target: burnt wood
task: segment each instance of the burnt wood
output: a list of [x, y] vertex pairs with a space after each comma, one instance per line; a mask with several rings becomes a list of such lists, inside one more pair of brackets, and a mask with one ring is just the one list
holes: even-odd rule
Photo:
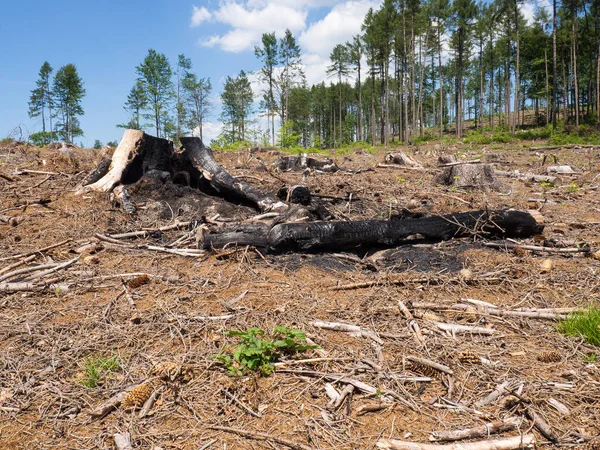
[[447, 215], [398, 220], [384, 221], [377, 220], [334, 222], [281, 223], [270, 228], [265, 225], [255, 226], [241, 225], [229, 226], [206, 233], [199, 246], [205, 248], [218, 248], [227, 245], [250, 245], [267, 248], [273, 251], [304, 250], [334, 250], [376, 246], [389, 247], [398, 245], [411, 236], [419, 235], [426, 239], [441, 240], [476, 235], [488, 237], [526, 237], [541, 233], [544, 227], [535, 216], [528, 212], [512, 210], [501, 210], [497, 211], [473, 211]]
[[212, 187], [224, 196], [246, 201], [254, 206], [263, 212], [275, 209], [283, 209], [287, 206], [278, 200], [274, 196], [260, 192], [247, 183], [232, 176], [217, 163], [210, 148], [206, 147], [198, 137], [182, 137], [181, 141], [184, 151], [194, 167], [199, 170]]

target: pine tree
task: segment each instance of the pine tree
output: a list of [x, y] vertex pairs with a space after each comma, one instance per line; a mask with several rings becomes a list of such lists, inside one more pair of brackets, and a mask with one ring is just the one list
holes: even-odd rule
[[182, 127], [186, 122], [187, 111], [185, 102], [183, 100], [182, 91], [183, 83], [186, 77], [190, 76], [190, 71], [192, 67], [191, 58], [186, 58], [184, 54], [178, 55], [177, 72], [177, 88], [176, 111], [177, 124], [176, 127], [176, 141], [179, 142], [179, 140], [182, 135]]
[[[36, 82], [36, 87], [31, 93], [29, 104], [29, 117], [32, 118], [41, 116], [42, 122], [42, 143], [45, 144], [53, 140], [52, 119], [52, 112], [53, 102], [52, 93], [50, 89], [50, 76], [53, 70], [53, 69], [46, 60], [41, 67], [39, 73], [39, 78]], [[46, 130], [46, 116], [49, 119], [49, 134]], [[48, 110], [48, 117], [46, 114], [46, 110]]]
[[341, 148], [343, 142], [342, 125], [342, 77], [347, 77], [350, 73], [350, 55], [348, 49], [345, 45], [339, 44], [335, 46], [330, 55], [331, 65], [327, 67], [327, 74], [330, 76], [337, 75], [338, 79], [339, 93], [339, 137], [338, 146]]
[[224, 88], [221, 96], [223, 107], [221, 117], [223, 123], [232, 128], [224, 133], [226, 139], [230, 144], [240, 140], [245, 140], [245, 134], [248, 118], [252, 112], [253, 92], [249, 81], [245, 72], [242, 70], [236, 78], [227, 77], [225, 81]]
[[130, 113], [131, 117], [129, 122], [125, 124], [120, 124], [116, 127], [130, 129], [142, 130], [142, 125], [140, 121], [142, 111], [146, 109], [148, 105], [148, 101], [143, 83], [138, 80], [129, 93], [125, 104], [124, 109]]
[[136, 69], [138, 75], [138, 79], [143, 87], [144, 94], [148, 100], [148, 106], [152, 112], [145, 116], [154, 121], [155, 128], [157, 137], [163, 137], [170, 133], [171, 129], [170, 122], [168, 115], [169, 105], [172, 101], [174, 96], [173, 88], [173, 84], [171, 80], [172, 74], [172, 70], [166, 55], [157, 52], [151, 48], [143, 61]]
[[275, 132], [274, 117], [276, 108], [276, 104], [274, 96], [275, 82], [275, 70], [278, 60], [278, 55], [277, 40], [274, 32], [272, 33], [266, 33], [262, 35], [262, 47], [255, 46], [254, 52], [256, 57], [262, 61], [263, 66], [259, 73], [259, 79], [268, 85], [263, 93], [262, 109], [267, 112], [267, 119], [271, 118], [271, 127], [272, 145], [275, 146]]
[[212, 88], [210, 78], [198, 78], [196, 74], [191, 73], [183, 79], [182, 85], [185, 99], [189, 113], [187, 117], [187, 126], [194, 132], [197, 128], [200, 139], [203, 139], [203, 125], [205, 117], [209, 113], [211, 106], [210, 99], [210, 95]]
[[74, 64], [67, 64], [58, 70], [54, 79], [53, 88], [53, 96], [56, 103], [57, 113], [60, 120], [56, 125], [58, 135], [66, 142], [72, 143], [74, 138], [83, 135], [78, 117], [85, 113], [80, 102], [86, 93], [81, 79]]

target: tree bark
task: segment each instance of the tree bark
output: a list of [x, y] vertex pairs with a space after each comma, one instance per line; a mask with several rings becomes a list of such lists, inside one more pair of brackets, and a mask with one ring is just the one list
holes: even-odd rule
[[403, 242], [410, 236], [419, 235], [429, 239], [444, 240], [476, 234], [490, 236], [523, 237], [538, 234], [544, 229], [540, 217], [529, 212], [509, 210], [477, 211], [422, 218], [385, 221], [374, 220], [339, 222], [282, 223], [271, 227], [265, 224], [243, 224], [227, 225], [220, 229], [206, 231], [199, 243], [199, 247], [209, 249], [233, 244], [242, 246], [249, 245], [266, 248], [274, 252], [294, 250], [308, 251], [349, 249], [361, 246], [396, 246]]

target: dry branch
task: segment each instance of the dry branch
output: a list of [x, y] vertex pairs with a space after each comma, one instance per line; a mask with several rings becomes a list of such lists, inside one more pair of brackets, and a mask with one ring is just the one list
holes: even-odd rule
[[207, 426], [208, 429], [221, 431], [251, 438], [252, 439], [267, 441], [272, 441], [295, 450], [314, 450], [312, 447], [302, 444], [274, 435], [262, 432], [222, 426]]
[[371, 339], [381, 345], [383, 344], [383, 341], [378, 337], [376, 333], [370, 330], [365, 329], [355, 325], [333, 322], [329, 322], [317, 320], [309, 323], [313, 326], [324, 329], [335, 331], [347, 332], [354, 336], [359, 337], [363, 336]]
[[489, 422], [479, 426], [471, 428], [458, 430], [440, 431], [436, 431], [432, 432], [429, 438], [432, 441], [453, 441], [467, 439], [471, 439], [483, 437], [490, 437], [488, 435], [518, 429], [520, 429], [523, 424], [523, 418], [519, 417], [511, 417], [504, 420]]
[[410, 442], [392, 439], [382, 439], [377, 442], [377, 447], [382, 449], [395, 450], [511, 450], [532, 447], [535, 443], [535, 438], [533, 434], [529, 433], [521, 436], [517, 436], [494, 440], [489, 440], [465, 443], [445, 444], [446, 445], [436, 444], [423, 444], [415, 442]]
[[507, 249], [513, 249], [520, 248], [526, 250], [537, 252], [556, 253], [590, 253], [591, 251], [590, 247], [583, 247], [561, 248], [539, 246], [527, 245], [523, 245], [515, 243], [505, 242], [488, 242], [483, 244], [483, 245], [487, 247]]

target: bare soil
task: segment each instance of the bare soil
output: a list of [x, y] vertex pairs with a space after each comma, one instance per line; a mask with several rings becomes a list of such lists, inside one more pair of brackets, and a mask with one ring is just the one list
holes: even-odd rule
[[[549, 162], [572, 165], [577, 174], [562, 175], [556, 187], [509, 178], [500, 179], [509, 192], [466, 191], [433, 185], [438, 155], [432, 146], [400, 149], [422, 164], [425, 170], [379, 167], [385, 156], [360, 150], [332, 157], [342, 170], [331, 174], [310, 173], [304, 182], [314, 194], [334, 197], [320, 199], [338, 220], [380, 218], [411, 213], [440, 214], [481, 209], [538, 209], [545, 218], [545, 234], [518, 243], [541, 246], [590, 246], [591, 253], [546, 253], [485, 247], [481, 236], [436, 243], [415, 241], [391, 250], [362, 248], [350, 253], [267, 254], [251, 248], [231, 248], [191, 258], [149, 250], [145, 244], [165, 247], [191, 231], [187, 228], [153, 233], [144, 238], [120, 240], [121, 245], [96, 240], [95, 235], [126, 232], [203, 219], [246, 221], [258, 212], [183, 186], [138, 185], [130, 189], [139, 211], [133, 218], [111, 204], [108, 194], [74, 195], [74, 188], [102, 157], [101, 152], [74, 148], [68, 156], [57, 149], [41, 149], [18, 143], [0, 147], [0, 270], [34, 255], [23, 267], [71, 260], [82, 245], [99, 242], [103, 250], [80, 258], [74, 265], [35, 281], [44, 285], [35, 291], [0, 292], [0, 449], [113, 449], [115, 433], [130, 432], [133, 449], [197, 449], [214, 440], [210, 448], [257, 449], [287, 448], [272, 439], [260, 440], [208, 428], [222, 426], [262, 432], [317, 449], [371, 449], [381, 437], [427, 442], [432, 431], [465, 428], [516, 415], [525, 417], [525, 404], [542, 416], [563, 444], [575, 445], [600, 436], [600, 363], [592, 359], [600, 350], [578, 338], [560, 335], [553, 320], [497, 316], [452, 307], [464, 298], [482, 300], [503, 309], [585, 307], [600, 300], [600, 262], [592, 256], [600, 246], [600, 148], [572, 148], [548, 151], [531, 150], [532, 143], [494, 147], [460, 146], [443, 150], [459, 154], [459, 160], [482, 159], [500, 169], [543, 174]], [[304, 330], [323, 350], [297, 354], [294, 359], [318, 358], [322, 360], [277, 367], [273, 376], [230, 377], [213, 357], [239, 341], [224, 332], [259, 327], [269, 332], [277, 325]], [[182, 365], [193, 374], [164, 383], [156, 402], [147, 416], [118, 407], [102, 418], [91, 418], [89, 412], [126, 388], [144, 382], [161, 361]], [[264, 191], [276, 192], [281, 186], [303, 183], [303, 173], [265, 171], [278, 154], [273, 151], [217, 153], [216, 158], [228, 171]], [[324, 376], [307, 376], [306, 371], [343, 375], [377, 388], [371, 396], [359, 391], [337, 411], [328, 410]], [[114, 357], [120, 361], [120, 369], [101, 373], [97, 387], [87, 387], [85, 361]], [[352, 324], [373, 332], [383, 341], [313, 327], [314, 319]], [[504, 380], [525, 400], [506, 401], [506, 395], [484, 407], [475, 405]], [[437, 328], [435, 321], [495, 329], [494, 335], [446, 333]], [[136, 308], [120, 293], [133, 272], [150, 274], [150, 283], [129, 289]], [[451, 377], [408, 362], [407, 355], [425, 358], [452, 368]], [[400, 299], [410, 308], [425, 339], [419, 343], [397, 305]], [[537, 359], [543, 352], [559, 352], [559, 362], [546, 363]], [[551, 397], [568, 407], [566, 416], [548, 404]], [[538, 448], [554, 446], [534, 428]], [[419, 310], [412, 302], [428, 302], [447, 307]], [[221, 304], [247, 292], [230, 311]], [[407, 376], [430, 376], [431, 382], [404, 381]], [[526, 419], [522, 430], [502, 434], [506, 436], [528, 431], [532, 422]], [[385, 406], [380, 411], [364, 413], [364, 406]], [[194, 233], [183, 245], [194, 248]], [[352, 284], [358, 285], [341, 291], [333, 288]], [[541, 264], [551, 258], [551, 270]], [[68, 241], [47, 251], [38, 250]], [[340, 392], [345, 383], [333, 383]]]

